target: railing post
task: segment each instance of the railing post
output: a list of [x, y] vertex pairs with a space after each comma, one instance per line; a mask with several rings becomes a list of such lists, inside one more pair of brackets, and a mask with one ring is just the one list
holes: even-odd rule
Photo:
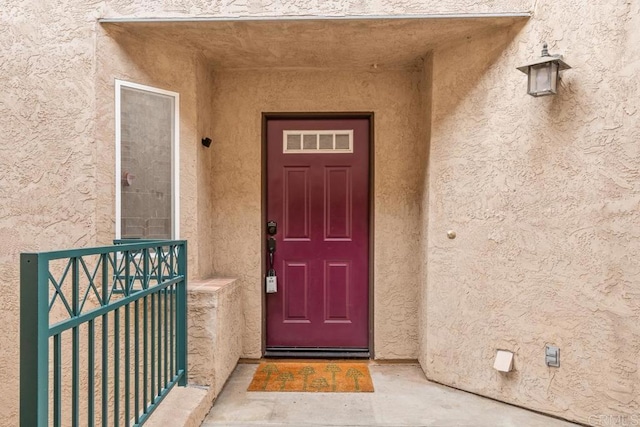
[[178, 371], [182, 370], [183, 374], [178, 383], [179, 386], [187, 386], [187, 282], [187, 242], [185, 241], [179, 244], [178, 261], [178, 274], [183, 277], [183, 281], [178, 284], [177, 289], [177, 367]]
[[21, 321], [20, 334], [20, 426], [25, 427], [43, 427], [48, 425], [48, 347], [49, 314], [48, 271], [47, 260], [38, 254], [21, 254], [20, 261], [20, 317]]

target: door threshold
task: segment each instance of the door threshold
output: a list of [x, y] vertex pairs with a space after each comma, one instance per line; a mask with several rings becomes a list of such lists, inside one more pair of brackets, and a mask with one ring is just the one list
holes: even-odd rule
[[325, 359], [370, 359], [370, 351], [366, 349], [334, 348], [316, 348], [276, 347], [274, 348], [267, 348], [264, 355], [265, 358], [302, 358]]

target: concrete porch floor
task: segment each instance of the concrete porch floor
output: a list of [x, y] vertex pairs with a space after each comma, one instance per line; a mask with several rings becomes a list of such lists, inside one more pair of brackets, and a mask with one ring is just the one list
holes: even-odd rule
[[374, 393], [308, 393], [248, 392], [246, 390], [258, 365], [254, 364], [238, 364], [201, 427], [227, 426], [438, 426], [494, 427], [498, 426], [537, 427], [568, 427], [574, 424], [433, 383], [428, 382], [418, 364], [378, 364], [371, 362], [370, 369], [375, 389]]

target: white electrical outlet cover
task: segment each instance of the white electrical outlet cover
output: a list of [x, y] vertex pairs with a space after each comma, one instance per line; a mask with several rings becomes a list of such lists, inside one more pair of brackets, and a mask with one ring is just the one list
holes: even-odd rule
[[513, 353], [509, 351], [503, 350], [497, 350], [496, 357], [494, 363], [494, 368], [501, 372], [510, 372], [513, 367]]

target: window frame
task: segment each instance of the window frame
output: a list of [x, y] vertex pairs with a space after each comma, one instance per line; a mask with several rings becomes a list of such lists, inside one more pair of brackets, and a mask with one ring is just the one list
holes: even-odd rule
[[179, 166], [180, 128], [180, 97], [179, 93], [145, 85], [118, 79], [115, 79], [115, 199], [115, 239], [118, 240], [122, 239], [122, 202], [121, 198], [122, 194], [121, 187], [122, 172], [121, 163], [121, 92], [123, 87], [168, 96], [173, 98], [173, 134], [171, 152], [171, 179], [172, 183], [171, 187], [172, 191], [171, 202], [171, 239], [175, 240], [179, 239], [180, 233], [180, 183]]
[[[283, 132], [283, 154], [354, 154], [354, 129], [320, 130], [295, 130], [285, 129]], [[301, 135], [301, 149], [288, 149], [288, 135]], [[339, 135], [348, 135], [349, 141], [349, 149], [336, 149], [336, 137]], [[324, 149], [320, 148], [320, 144], [319, 137], [322, 135], [331, 135], [333, 138], [332, 142], [334, 146], [330, 149]], [[304, 135], [316, 135], [316, 149], [304, 149]]]

